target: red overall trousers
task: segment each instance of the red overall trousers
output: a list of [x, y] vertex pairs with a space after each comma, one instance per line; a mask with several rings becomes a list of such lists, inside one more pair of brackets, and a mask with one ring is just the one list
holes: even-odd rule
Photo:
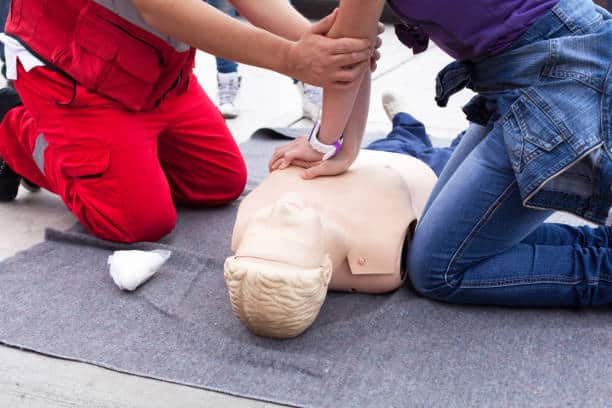
[[0, 125], [0, 156], [21, 176], [61, 196], [65, 204], [92, 234], [108, 240], [125, 242], [156, 241], [173, 230], [176, 220], [175, 204], [194, 206], [213, 206], [228, 203], [240, 195], [246, 183], [246, 167], [239, 150], [222, 117], [195, 79], [192, 73], [195, 52], [190, 47], [159, 32], [145, 22], [130, 1], [98, 0], [12, 0], [5, 31], [23, 44], [46, 65], [27, 72], [19, 65], [15, 85], [24, 105], [10, 110]]
[[0, 155], [20, 175], [61, 196], [66, 205], [92, 234], [108, 240], [125, 242], [156, 241], [173, 230], [176, 220], [175, 204], [198, 206], [222, 205], [235, 199], [242, 193], [246, 180], [246, 168], [240, 152], [221, 115], [192, 75], [185, 93], [170, 93], [157, 108], [146, 112], [128, 111], [120, 104], [82, 87], [48, 68], [36, 68], [27, 73], [20, 67], [15, 85], [25, 105], [10, 110], [0, 125]]

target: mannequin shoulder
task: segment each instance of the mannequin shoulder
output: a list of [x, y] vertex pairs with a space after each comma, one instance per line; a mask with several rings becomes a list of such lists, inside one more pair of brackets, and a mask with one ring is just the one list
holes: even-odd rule
[[432, 169], [423, 162], [411, 156], [395, 153], [367, 150], [361, 150], [360, 154], [355, 162], [350, 169], [360, 169], [370, 167], [376, 167], [383, 166], [394, 170], [412, 186], [416, 182], [426, 185], [435, 183], [438, 179]]
[[437, 177], [431, 168], [421, 161], [411, 156], [395, 153], [366, 150], [362, 150], [354, 164], [354, 169], [365, 169], [369, 167], [376, 167], [383, 166], [394, 171], [398, 174], [409, 191], [411, 196], [411, 203], [416, 219], [420, 217], [428, 199], [437, 181]]

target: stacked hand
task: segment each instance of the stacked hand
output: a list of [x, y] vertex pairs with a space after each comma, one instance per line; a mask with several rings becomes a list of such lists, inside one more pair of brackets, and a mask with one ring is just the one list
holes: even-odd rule
[[306, 137], [299, 137], [288, 144], [278, 147], [269, 163], [269, 169], [271, 172], [277, 170], [282, 170], [290, 166], [297, 166], [306, 169], [302, 177], [305, 179], [312, 179], [321, 176], [332, 176], [340, 174], [346, 171], [350, 166], [354, 160], [356, 155], [349, 149], [343, 149], [333, 158], [323, 161], [321, 153], [313, 149]]
[[[383, 43], [379, 35], [375, 40], [348, 38], [333, 38], [325, 37], [336, 19], [337, 10], [318, 22], [296, 42], [292, 45], [288, 57], [288, 64], [290, 68], [290, 75], [307, 83], [326, 88], [345, 89], [351, 86], [363, 73], [367, 69], [375, 70], [380, 56], [378, 49]], [[384, 25], [378, 24], [378, 35], [384, 33]]]
[[[377, 32], [378, 36], [374, 39], [330, 38], [326, 36], [336, 20], [337, 9], [331, 14], [316, 24], [294, 44], [289, 56], [293, 63], [294, 76], [308, 83], [326, 88], [345, 89], [358, 85], [355, 81], [361, 78], [365, 70], [370, 69], [374, 71], [380, 56], [378, 49], [382, 43], [380, 36], [384, 31], [384, 26], [379, 23]], [[331, 176], [341, 174], [348, 169], [357, 156], [361, 138], [349, 138], [338, 154], [331, 159], [323, 160], [323, 155], [312, 147], [306, 137], [300, 137], [285, 145], [277, 148], [269, 164], [269, 171], [282, 170], [292, 165], [304, 168], [303, 179], [311, 179], [321, 176]]]

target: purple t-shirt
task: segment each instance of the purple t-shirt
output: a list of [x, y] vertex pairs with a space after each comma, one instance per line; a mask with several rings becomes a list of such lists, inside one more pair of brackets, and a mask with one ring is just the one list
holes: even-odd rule
[[539, 18], [557, 4], [559, 0], [413, 0], [387, 0], [405, 24], [396, 27], [396, 31], [401, 41], [417, 53], [425, 49], [430, 38], [441, 48], [454, 58], [461, 60], [476, 60], [501, 51], [508, 46], [522, 34]]

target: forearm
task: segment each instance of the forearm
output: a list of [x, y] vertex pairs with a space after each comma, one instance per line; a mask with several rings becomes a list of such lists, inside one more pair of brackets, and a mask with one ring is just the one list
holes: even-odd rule
[[368, 71], [364, 76], [351, 113], [344, 129], [345, 142], [340, 153], [351, 162], [356, 158], [359, 152], [364, 135], [368, 116], [371, 90], [371, 76]]
[[311, 26], [310, 22], [303, 16], [286, 0], [231, 0], [231, 2], [241, 15], [253, 24], [268, 31], [290, 40], [297, 41]]
[[244, 23], [225, 15], [201, 0], [132, 0], [145, 20], [152, 26], [176, 39], [183, 41], [198, 49], [223, 58], [269, 69], [289, 75], [288, 54], [291, 42], [276, 35]]
[[[355, 81], [353, 86], [345, 90], [325, 89], [323, 102], [322, 123], [319, 138], [322, 143], [332, 144], [344, 134], [348, 137], [354, 136], [345, 132], [350, 117], [354, 109], [358, 95], [362, 94], [362, 85], [368, 77], [366, 88], [369, 96], [369, 79], [370, 75], [369, 66], [364, 65], [364, 72], [360, 80]], [[384, 4], [384, 0], [343, 0], [340, 4], [339, 13], [336, 22], [327, 36], [335, 38], [342, 37], [369, 38], [373, 41], [377, 34], [377, 24]], [[355, 127], [360, 123], [364, 127], [367, 120], [367, 105], [369, 101], [360, 101], [361, 107], [366, 103], [366, 109], [362, 113], [363, 117], [359, 120], [355, 119], [351, 126], [356, 133], [362, 132]]]

